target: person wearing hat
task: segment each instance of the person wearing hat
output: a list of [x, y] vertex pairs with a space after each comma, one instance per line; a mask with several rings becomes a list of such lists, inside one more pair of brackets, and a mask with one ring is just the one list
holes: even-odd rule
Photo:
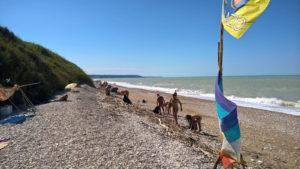
[[[165, 112], [164, 111], [164, 106], [165, 102], [164, 97], [159, 95], [159, 93], [157, 93], [157, 106], [159, 106], [160, 110], [160, 112]], [[163, 111], [161, 111], [162, 108]], [[163, 113], [159, 113], [161, 114]]]

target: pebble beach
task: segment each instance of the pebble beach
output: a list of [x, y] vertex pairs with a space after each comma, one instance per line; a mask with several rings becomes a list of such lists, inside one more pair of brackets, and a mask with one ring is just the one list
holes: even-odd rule
[[[129, 89], [132, 105], [123, 104], [122, 97], [117, 95], [105, 96], [104, 89], [93, 88], [84, 85], [67, 93], [69, 97], [67, 102], [51, 102], [37, 106], [37, 112], [35, 117], [28, 119], [23, 124], [13, 125], [0, 125], [0, 139], [10, 138], [9, 145], [0, 150], [0, 168], [212, 168], [221, 146], [221, 141], [219, 137], [219, 126], [214, 102], [181, 96], [178, 97], [183, 103], [183, 111], [179, 113], [179, 126], [174, 125], [173, 117], [167, 114], [157, 115], [151, 112], [156, 102], [156, 92], [139, 89]], [[300, 154], [299, 142], [300, 138], [300, 117], [262, 110], [242, 107], [238, 107], [239, 119], [242, 136], [242, 151], [244, 158], [248, 163], [247, 168], [297, 168], [300, 164], [299, 158]], [[184, 116], [190, 113], [197, 113], [202, 115], [202, 132], [193, 133], [189, 130]], [[166, 99], [171, 98], [169, 94], [161, 93]], [[119, 90], [127, 89], [119, 86]], [[147, 103], [142, 103], [143, 98]]]
[[165, 129], [158, 124], [150, 120], [147, 114], [153, 115], [148, 110], [134, 106], [123, 104], [121, 98], [114, 96], [105, 96], [105, 93], [85, 85], [80, 88], [76, 88], [76, 92], [68, 92], [69, 98], [67, 102], [53, 102], [37, 106], [37, 113], [35, 117], [26, 120], [24, 123], [16, 125], [0, 125], [0, 138], [10, 138], [9, 145], [0, 151], [0, 168], [5, 168], [9, 169], [16, 168], [185, 168], [211, 168], [213, 164], [213, 160], [202, 153], [184, 143], [169, 138]]

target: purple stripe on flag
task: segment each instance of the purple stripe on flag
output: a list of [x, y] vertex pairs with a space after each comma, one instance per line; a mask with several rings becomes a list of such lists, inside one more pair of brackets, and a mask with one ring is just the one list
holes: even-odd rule
[[233, 127], [238, 123], [237, 112], [236, 108], [235, 110], [225, 117], [219, 120], [221, 120], [221, 124], [220, 127], [222, 132], [228, 131], [229, 130]]
[[215, 99], [222, 108], [226, 110], [226, 111], [230, 113], [234, 111], [236, 111], [236, 106], [237, 108], [236, 104], [225, 98], [219, 86], [219, 85], [221, 82], [220, 72], [219, 72], [217, 80], [215, 86]]

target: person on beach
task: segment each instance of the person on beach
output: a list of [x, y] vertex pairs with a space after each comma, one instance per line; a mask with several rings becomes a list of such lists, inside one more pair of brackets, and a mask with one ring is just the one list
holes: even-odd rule
[[124, 93], [123, 101], [128, 104], [132, 104], [131, 100], [128, 98], [129, 93], [129, 91], [127, 96], [127, 92], [125, 95]]
[[103, 81], [100, 80], [95, 82], [98, 82], [99, 87], [97, 87], [98, 89], [101, 88]]
[[156, 106], [155, 109], [152, 110], [152, 112], [157, 114], [161, 114], [161, 110], [159, 106]]
[[182, 108], [182, 104], [180, 100], [177, 98], [177, 94], [175, 90], [175, 94], [174, 92], [172, 99], [171, 97], [170, 102], [172, 105], [173, 111], [173, 115], [175, 120], [175, 124], [178, 125], [177, 114], [179, 109], [178, 108], [178, 102], [180, 105], [181, 111], [183, 110]]
[[127, 90], [121, 90], [123, 91], [117, 93], [120, 95], [125, 95], [129, 96], [129, 91]]
[[186, 120], [188, 121], [189, 125], [189, 129], [190, 129], [194, 132], [196, 132], [199, 127], [199, 133], [201, 130], [201, 124], [202, 116], [198, 114], [189, 114], [187, 115], [186, 116]]
[[172, 108], [172, 103], [170, 102], [165, 102], [164, 106], [167, 113], [168, 114], [170, 114], [171, 106]]
[[160, 114], [163, 114], [161, 112], [164, 112], [164, 107], [165, 101], [162, 95], [161, 97], [158, 92], [157, 94], [157, 107], [158, 105], [160, 109]]
[[118, 88], [117, 87], [113, 87], [111, 90], [111, 92], [118, 94]]
[[109, 96], [110, 94], [111, 85], [109, 84], [108, 84], [105, 89], [106, 89], [106, 96]]
[[106, 88], [108, 84], [105, 80], [103, 83], [101, 83], [100, 87], [102, 88]]

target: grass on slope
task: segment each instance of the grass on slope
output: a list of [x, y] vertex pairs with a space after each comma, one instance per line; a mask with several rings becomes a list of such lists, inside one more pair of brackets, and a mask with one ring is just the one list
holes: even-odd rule
[[[91, 78], [82, 71], [79, 67], [63, 58], [55, 53], [39, 45], [23, 41], [16, 36], [6, 28], [0, 26], [0, 84], [7, 87], [16, 84], [22, 85], [23, 84], [27, 84], [35, 82], [42, 82], [42, 85], [27, 87], [23, 89], [30, 99], [36, 102], [42, 102], [47, 100], [55, 91], [64, 89], [64, 86], [71, 82], [84, 83], [93, 86]], [[18, 91], [12, 99], [16, 102], [20, 102], [21, 98]]]

